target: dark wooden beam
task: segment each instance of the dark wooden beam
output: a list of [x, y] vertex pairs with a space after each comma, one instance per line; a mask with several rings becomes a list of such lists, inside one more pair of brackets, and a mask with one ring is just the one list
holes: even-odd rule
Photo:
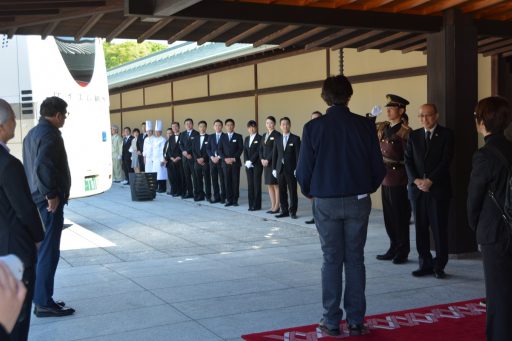
[[171, 44], [178, 40], [179, 40], [184, 37], [188, 34], [192, 32], [199, 27], [206, 23], [206, 21], [204, 20], [196, 20], [169, 38], [168, 40], [168, 44]]
[[211, 32], [198, 40], [196, 44], [201, 45], [209, 41], [214, 41], [215, 38], [224, 33], [228, 31], [232, 28], [238, 25], [238, 23], [236, 22], [226, 22], [226, 23]]
[[137, 42], [140, 43], [149, 38], [156, 33], [162, 29], [174, 19], [172, 18], [164, 18], [166, 19], [162, 19], [155, 24], [150, 28], [143, 33], [137, 38]]
[[58, 25], [59, 25], [60, 21], [56, 20], [47, 24], [45, 28], [43, 30], [41, 36], [41, 37], [44, 41], [48, 36], [53, 34], [53, 32]]
[[508, 21], [486, 20], [476, 20], [476, 26], [478, 30], [478, 34], [490, 36], [512, 37], [512, 22]]
[[421, 9], [421, 14], [426, 15], [428, 15], [441, 12], [451, 8], [455, 7], [464, 3], [468, 3], [471, 1], [465, 0], [440, 0], [436, 1], [428, 1], [432, 4], [429, 4], [425, 6]]
[[381, 54], [382, 53], [395, 49], [400, 49], [404, 47], [418, 42], [427, 39], [427, 35], [425, 34], [420, 34], [422, 35], [417, 35], [413, 37], [390, 44], [380, 49]]
[[357, 51], [360, 52], [388, 43], [404, 37], [410, 34], [406, 32], [399, 32], [390, 35], [384, 38], [373, 41], [366, 44], [357, 48]]
[[331, 50], [336, 50], [351, 46], [352, 45], [365, 40], [369, 39], [382, 33], [382, 31], [378, 30], [373, 30], [375, 31], [370, 31], [352, 38], [346, 40], [336, 44], [332, 46], [330, 46]]
[[226, 1], [215, 1], [211, 0], [199, 3], [177, 13], [174, 17], [187, 18], [203, 18], [211, 20], [220, 20], [276, 24], [296, 24], [314, 27], [321, 26], [336, 28], [345, 27], [352, 27], [362, 29], [378, 29], [394, 31], [421, 32], [435, 32], [440, 30], [442, 23], [442, 17], [436, 17], [393, 13], [347, 10], [334, 10], [326, 8], [309, 7], [303, 6], [267, 5]]
[[512, 41], [510, 44], [493, 50], [490, 50], [484, 53], [484, 57], [501, 54], [502, 53], [506, 53], [512, 51]]
[[465, 13], [469, 13], [478, 11], [495, 5], [504, 2], [509, 1], [507, 0], [476, 0], [462, 6], [460, 6], [461, 11]]
[[298, 35], [286, 41], [281, 43], [278, 48], [285, 48], [292, 45], [302, 41], [313, 36], [326, 30], [328, 28], [322, 27], [316, 27], [304, 33]]
[[106, 42], [110, 42], [119, 35], [125, 30], [132, 24], [139, 19], [138, 18], [137, 16], [130, 16], [125, 18], [122, 23], [118, 25], [115, 29], [106, 36]]
[[417, 44], [415, 44], [409, 47], [405, 48], [401, 50], [402, 54], [404, 54], [415, 51], [423, 50], [427, 47], [427, 43], [428, 42], [424, 41]]
[[103, 16], [102, 12], [93, 16], [83, 25], [75, 35], [74, 38], [76, 42], [77, 42], [87, 34], [96, 24]]
[[59, 14], [59, 9], [42, 9], [34, 10], [28, 9], [26, 10], [22, 9], [2, 10], [0, 7], [0, 16], [25, 16], [46, 15], [52, 15]]
[[495, 42], [502, 39], [499, 37], [487, 37], [489, 38], [480, 39], [477, 44], [478, 46], [479, 47]]
[[301, 26], [295, 25], [289, 25], [285, 27], [266, 36], [254, 42], [253, 45], [255, 48], [272, 41], [299, 28]]
[[480, 48], [478, 52], [483, 53], [488, 52], [486, 51], [494, 50], [501, 47], [512, 44], [512, 39], [503, 39], [501, 40], [484, 46]]
[[239, 42], [245, 38], [250, 36], [251, 35], [264, 29], [270, 25], [264, 23], [260, 23], [245, 31], [233, 37], [226, 41], [225, 45], [227, 46], [231, 46], [235, 43]]
[[342, 37], [347, 36], [356, 31], [356, 29], [350, 29], [346, 28], [348, 29], [343, 29], [339, 31], [324, 37], [320, 38], [320, 39], [313, 42], [309, 43], [305, 46], [305, 49], [308, 50], [314, 48], [318, 46], [323, 46], [329, 42]]
[[72, 8], [95, 7], [102, 6], [106, 6], [106, 1], [102, 0], [102, 1], [91, 0], [92, 1], [28, 1], [19, 1], [13, 2], [9, 1], [0, 3], [0, 11], [9, 10], [26, 10], [55, 9]]

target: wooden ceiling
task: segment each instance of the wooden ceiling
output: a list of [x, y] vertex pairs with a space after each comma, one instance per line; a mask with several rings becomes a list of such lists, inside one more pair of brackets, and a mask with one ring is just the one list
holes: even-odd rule
[[375, 49], [385, 52], [391, 50], [400, 50], [404, 53], [415, 51], [426, 51], [428, 34], [439, 31], [442, 26], [444, 11], [454, 8], [471, 15], [475, 20], [479, 36], [478, 49], [484, 56], [497, 54], [512, 56], [512, 0], [506, 0], [238, 0], [181, 0], [18, 0], [14, 1], [2, 0], [0, 4], [0, 32], [11, 37], [16, 34], [27, 35], [40, 35], [44, 38], [50, 35], [71, 36], [77, 39], [84, 37], [103, 37], [109, 41], [115, 38], [137, 39], [140, 43], [147, 39], [166, 40], [170, 43], [179, 40], [196, 41], [200, 44], [210, 41], [223, 42], [228, 46], [235, 43], [251, 43], [255, 46], [273, 44], [281, 48], [330, 49], [356, 48], [360, 51]]

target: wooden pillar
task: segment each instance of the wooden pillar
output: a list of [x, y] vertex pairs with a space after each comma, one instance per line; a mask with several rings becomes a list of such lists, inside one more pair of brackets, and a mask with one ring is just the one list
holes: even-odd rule
[[473, 117], [474, 108], [477, 102], [477, 31], [471, 17], [462, 13], [456, 9], [445, 11], [443, 28], [440, 32], [431, 34], [427, 37], [427, 96], [430, 103], [435, 103], [440, 114], [439, 123], [453, 130], [455, 138], [455, 152], [451, 170], [453, 197], [450, 209], [449, 236], [449, 248], [450, 254], [462, 254], [476, 251], [477, 247], [473, 231], [468, 227], [466, 210], [467, 190], [472, 162], [472, 156], [477, 148], [477, 137]]

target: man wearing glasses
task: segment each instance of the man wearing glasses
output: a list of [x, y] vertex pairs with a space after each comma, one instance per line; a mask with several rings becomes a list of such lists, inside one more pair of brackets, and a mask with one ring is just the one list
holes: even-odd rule
[[69, 198], [71, 183], [71, 179], [65, 147], [59, 128], [63, 127], [68, 115], [66, 102], [60, 98], [55, 96], [46, 98], [41, 104], [39, 123], [29, 131], [23, 142], [23, 162], [33, 200], [37, 207], [45, 228], [45, 235], [38, 252], [34, 298], [33, 301], [35, 305], [34, 314], [38, 317], [55, 317], [71, 315], [76, 310], [65, 306], [64, 302], [53, 300], [55, 273], [58, 265], [60, 253], [60, 242], [64, 220], [63, 209]]
[[[448, 222], [449, 206], [451, 195], [451, 185], [449, 169], [453, 155], [454, 141], [452, 131], [438, 124], [439, 114], [434, 104], [425, 104], [420, 107], [418, 116], [423, 127], [412, 132], [409, 136], [405, 154], [405, 164], [411, 191], [415, 217], [416, 237], [417, 250], [419, 255], [419, 269], [412, 272], [413, 276], [419, 277], [432, 274], [437, 278], [442, 278], [446, 276], [444, 269], [448, 260]], [[429, 226], [432, 231], [435, 244], [436, 258], [432, 257], [430, 250], [430, 239]]]

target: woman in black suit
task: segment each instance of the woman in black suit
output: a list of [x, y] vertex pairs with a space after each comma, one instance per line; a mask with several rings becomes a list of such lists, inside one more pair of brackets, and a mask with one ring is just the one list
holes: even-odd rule
[[266, 212], [274, 214], [279, 213], [280, 209], [279, 190], [277, 179], [272, 174], [272, 159], [274, 142], [281, 134], [275, 130], [274, 130], [276, 122], [275, 117], [269, 115], [266, 119], [266, 124], [267, 132], [262, 137], [262, 142], [260, 152], [260, 159], [264, 169], [264, 180], [266, 185], [268, 185], [268, 190], [271, 202], [271, 209]]
[[475, 110], [475, 121], [478, 132], [484, 136], [485, 146], [481, 148], [474, 154], [472, 170], [468, 191], [468, 218], [470, 227], [476, 231], [476, 238], [483, 256], [484, 275], [486, 287], [487, 321], [486, 332], [487, 340], [494, 341], [512, 340], [512, 233], [502, 219], [500, 210], [490, 198], [489, 190], [493, 191], [497, 202], [503, 207], [505, 200], [505, 195], [507, 184], [507, 168], [504, 161], [508, 161], [508, 168], [512, 163], [512, 143], [505, 138], [504, 131], [512, 119], [511, 105], [504, 98], [496, 97], [488, 97], [478, 103]]

